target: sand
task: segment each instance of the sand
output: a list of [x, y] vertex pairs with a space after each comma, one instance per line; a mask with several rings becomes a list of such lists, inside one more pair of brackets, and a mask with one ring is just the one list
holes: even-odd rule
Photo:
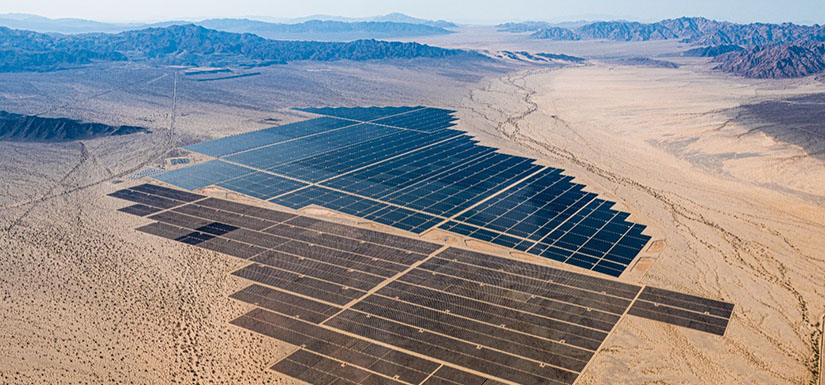
[[[265, 127], [270, 117], [285, 122], [302, 118], [286, 108], [296, 105], [425, 104], [459, 109], [460, 127], [506, 152], [538, 157], [543, 164], [564, 168], [592, 191], [603, 193], [633, 214], [631, 219], [651, 226], [648, 232], [657, 241], [623, 279], [732, 302], [737, 304], [727, 334], [721, 337], [632, 317], [622, 320], [578, 381], [582, 384], [810, 384], [814, 379], [818, 316], [825, 310], [825, 231], [825, 165], [799, 147], [782, 143], [754, 129], [759, 124], [736, 119], [737, 105], [817, 91], [821, 85], [813, 81], [752, 81], [713, 74], [704, 63], [688, 63], [678, 70], [634, 67], [595, 62], [572, 68], [520, 68], [475, 70], [425, 64], [384, 64], [293, 65], [264, 70], [262, 76], [203, 84], [179, 83], [175, 140], [168, 135], [172, 85], [169, 69], [119, 68], [103, 73], [126, 74], [148, 81], [89, 99], [113, 82], [76, 73], [0, 75], [0, 80], [10, 85], [0, 99], [5, 109], [31, 113], [50, 105], [68, 106], [51, 112], [121, 124], [145, 123], [153, 133], [62, 144], [0, 143], [0, 188], [0, 301], [0, 383], [27, 384], [138, 383], [293, 384], [266, 368], [289, 352], [289, 346], [227, 324], [250, 308], [226, 297], [244, 284], [227, 274], [240, 266], [236, 259], [133, 231], [148, 221], [114, 211], [126, 204], [105, 194], [135, 183], [124, 176], [159, 162], [174, 145]], [[59, 92], [33, 93], [27, 84]], [[278, 83], [296, 77], [309, 85]], [[442, 233], [426, 236], [458, 242]]]
[[816, 85], [802, 81], [779, 83], [727, 78], [704, 71], [622, 67], [596, 63], [591, 67], [522, 73], [491, 82], [482, 90], [475, 90], [465, 106], [467, 118], [483, 128], [483, 121], [503, 122], [484, 130], [492, 138], [496, 133], [533, 151], [598, 190], [604, 190], [631, 209], [631, 219], [653, 226], [649, 234], [667, 243], [654, 262], [644, 260], [646, 275], [627, 274], [627, 279], [736, 303], [736, 307], [726, 336], [721, 338], [631, 317], [623, 321], [579, 380], [580, 384], [629, 383], [805, 384], [813, 381], [816, 316], [825, 308], [825, 268], [823, 223], [825, 219], [825, 165], [798, 147], [776, 141], [729, 115], [728, 109], [756, 100], [816, 91]]

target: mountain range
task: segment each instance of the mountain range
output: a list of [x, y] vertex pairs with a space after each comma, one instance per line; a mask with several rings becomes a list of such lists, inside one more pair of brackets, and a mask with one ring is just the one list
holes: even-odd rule
[[760, 23], [740, 24], [713, 20], [701, 17], [683, 17], [664, 20], [654, 23], [644, 23], [629, 21], [601, 21], [588, 23], [574, 28], [564, 28], [541, 22], [512, 23], [499, 25], [500, 30], [515, 32], [533, 32], [531, 38], [542, 39], [552, 39], [561, 35], [563, 40], [571, 40], [567, 37], [556, 32], [547, 34], [544, 30], [561, 28], [569, 30], [572, 34], [582, 40], [595, 39], [602, 39], [618, 41], [640, 41], [678, 39], [683, 42], [700, 45], [714, 45], [731, 44], [743, 46], [759, 46], [769, 44], [785, 44], [805, 40], [825, 41], [825, 26], [815, 25], [800, 25], [791, 23], [775, 24]]
[[700, 46], [683, 52], [680, 56], [713, 57], [717, 70], [753, 78], [793, 78], [825, 73], [825, 43], [825, 26], [815, 25], [800, 25], [791, 23], [775, 24], [759, 23], [739, 24], [698, 17], [682, 17], [651, 23], [644, 23], [628, 21], [606, 21], [592, 22], [569, 28], [543, 22], [506, 23], [498, 26], [500, 30], [510, 32], [529, 32], [532, 39], [567, 40], [587, 40], [644, 41], [677, 39], [682, 42]]
[[159, 64], [206, 66], [243, 66], [248, 67], [263, 66], [301, 60], [323, 61], [460, 57], [469, 58], [482, 58], [475, 52], [439, 48], [421, 44], [370, 40], [359, 40], [351, 42], [285, 41], [266, 39], [253, 34], [241, 34], [219, 31], [190, 24], [158, 28], [150, 28], [113, 34], [100, 33], [71, 35], [48, 34], [16, 30], [0, 27], [0, 72], [21, 71], [50, 71], [100, 61], [143, 61]]
[[374, 38], [390, 38], [433, 35], [453, 33], [448, 28], [457, 27], [453, 23], [442, 21], [434, 21], [419, 19], [397, 13], [369, 18], [355, 19], [337, 18], [319, 15], [313, 18], [285, 19], [279, 22], [249, 18], [234, 18], [208, 19], [197, 21], [174, 20], [148, 24], [132, 23], [106, 23], [89, 20], [65, 18], [61, 19], [52, 19], [36, 15], [22, 14], [0, 14], [0, 26], [16, 29], [30, 30], [35, 32], [72, 34], [81, 33], [116, 33], [131, 30], [178, 25], [194, 24], [212, 29], [240, 33], [253, 33], [263, 37], [272, 39], [303, 40], [347, 41]]

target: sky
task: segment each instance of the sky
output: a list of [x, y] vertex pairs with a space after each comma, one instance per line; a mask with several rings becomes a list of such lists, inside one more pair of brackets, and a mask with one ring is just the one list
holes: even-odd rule
[[556, 22], [562, 21], [618, 19], [649, 21], [685, 16], [699, 16], [736, 22], [792, 22], [804, 24], [825, 24], [825, 0], [576, 0], [465, 0], [461, 1], [429, 0], [244, 0], [59, 0], [0, 0], [0, 13], [28, 13], [54, 18], [69, 17], [114, 22], [145, 22], [176, 19], [197, 20], [216, 17], [246, 17], [293, 18], [319, 14], [352, 17], [372, 16], [396, 12], [427, 19], [441, 19], [470, 24], [490, 24], [508, 21], [539, 20]]

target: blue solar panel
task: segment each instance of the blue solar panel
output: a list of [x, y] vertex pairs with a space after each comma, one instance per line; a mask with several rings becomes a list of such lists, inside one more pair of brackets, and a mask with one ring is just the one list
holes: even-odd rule
[[318, 182], [369, 165], [384, 161], [395, 156], [421, 148], [462, 134], [462, 132], [453, 130], [443, 130], [437, 133], [430, 134], [411, 131], [403, 131], [356, 145], [292, 162], [271, 168], [273, 172], [311, 182]]
[[318, 133], [355, 124], [352, 121], [323, 117], [315, 119], [255, 131], [199, 143], [184, 147], [184, 149], [216, 157], [220, 157], [251, 149], [276, 143], [295, 138]]
[[357, 124], [328, 132], [288, 141], [227, 156], [226, 159], [255, 168], [265, 170], [287, 163], [354, 145], [361, 142], [378, 138], [400, 132], [397, 129], [369, 124]]
[[331, 209], [416, 233], [420, 233], [438, 224], [442, 220], [436, 217], [380, 202], [316, 186], [311, 186], [273, 199], [270, 201], [295, 209], [299, 209], [313, 204]]
[[212, 160], [206, 162], [175, 170], [169, 171], [153, 177], [156, 179], [186, 189], [192, 190], [204, 187], [242, 176], [254, 172], [254, 170], [217, 160]]
[[468, 210], [441, 227], [446, 230], [585, 268], [616, 276], [620, 275], [650, 238], [641, 233], [643, 226], [626, 222], [627, 214], [612, 210], [614, 203], [596, 198], [596, 194], [584, 192], [580, 184], [572, 183], [572, 178], [561, 174], [559, 169], [547, 168], [503, 193]]
[[431, 108], [426, 108], [376, 120], [373, 123], [387, 125], [429, 132], [435, 131], [450, 127], [455, 125], [454, 121], [458, 119], [452, 115], [453, 111], [443, 109]]
[[[454, 123], [453, 111], [420, 107], [383, 107], [379, 108], [324, 108], [303, 110], [340, 117], [315, 119], [301, 124], [280, 126], [280, 134], [268, 129], [231, 141], [201, 144], [202, 148], [215, 148], [228, 155], [225, 159], [250, 168], [221, 163], [185, 168], [187, 175], [167, 173], [158, 178], [190, 189], [212, 184], [297, 209], [313, 204], [413, 232], [420, 233], [440, 224], [444, 230], [606, 274], [619, 277], [651, 238], [643, 234], [644, 226], [627, 221], [629, 214], [613, 210], [614, 203], [598, 197], [558, 169], [536, 165], [532, 159], [503, 154], [484, 146], [460, 131], [449, 129]], [[291, 136], [296, 138], [262, 145], [274, 135]]]
[[374, 120], [380, 118], [416, 110], [423, 107], [413, 107], [405, 106], [403, 107], [332, 107], [310, 108], [295, 108], [298, 110], [317, 114], [337, 117], [365, 122]]
[[266, 200], [271, 198], [296, 189], [307, 186], [307, 184], [267, 173], [263, 172], [255, 172], [237, 178], [218, 183], [217, 185], [226, 189], [240, 193], [260, 199]]

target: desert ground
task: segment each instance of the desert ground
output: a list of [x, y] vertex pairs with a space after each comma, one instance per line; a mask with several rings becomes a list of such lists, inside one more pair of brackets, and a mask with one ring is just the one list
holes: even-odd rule
[[[0, 74], [0, 106], [7, 111], [147, 126], [151, 133], [64, 143], [0, 142], [0, 352], [0, 383], [37, 384], [127, 383], [294, 384], [266, 368], [289, 352], [289, 346], [227, 324], [250, 308], [226, 297], [244, 285], [228, 273], [242, 264], [232, 257], [159, 239], [133, 230], [147, 220], [114, 211], [126, 203], [104, 195], [137, 182], [126, 176], [162, 162], [178, 146], [305, 118], [289, 107], [315, 105], [426, 105], [457, 109], [461, 128], [503, 151], [534, 156], [575, 176], [578, 181], [622, 204], [657, 242], [623, 279], [736, 303], [727, 335], [720, 337], [633, 317], [625, 317], [580, 377], [578, 384], [813, 384], [817, 379], [821, 317], [825, 310], [825, 161], [809, 148], [776, 139], [781, 125], [750, 114], [741, 106], [821, 92], [823, 83], [815, 80], [759, 81], [721, 75], [702, 60], [675, 58], [679, 69], [621, 65], [601, 57], [583, 65], [564, 67], [484, 64], [473, 67], [441, 62], [294, 64], [264, 68], [260, 76], [199, 84], [176, 74], [177, 69], [129, 65], [93, 66], [54, 73]], [[523, 49], [595, 56], [599, 52], [626, 52], [627, 44], [590, 45], [564, 51], [560, 44], [525, 42]], [[479, 48], [467, 33], [432, 41], [443, 45]], [[487, 43], [492, 50], [514, 46], [506, 41], [517, 37], [495, 35], [504, 42]], [[645, 45], [638, 49], [664, 55], [675, 48]]]

